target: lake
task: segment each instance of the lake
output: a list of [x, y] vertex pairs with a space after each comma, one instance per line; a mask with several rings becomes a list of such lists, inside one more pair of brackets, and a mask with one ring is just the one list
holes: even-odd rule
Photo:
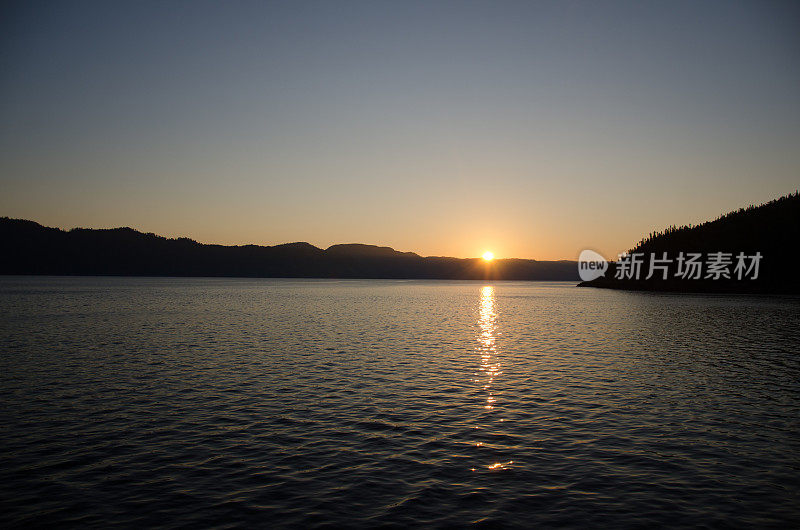
[[568, 283], [231, 279], [0, 277], [0, 437], [0, 524], [11, 525], [208, 527], [213, 526], [307, 527], [442, 526], [606, 526], [697, 525], [776, 526], [800, 522], [800, 297], [775, 297], [654, 294], [577, 288]]

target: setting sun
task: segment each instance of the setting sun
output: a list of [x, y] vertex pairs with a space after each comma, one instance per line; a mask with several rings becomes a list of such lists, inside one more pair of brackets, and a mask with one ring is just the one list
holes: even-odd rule
[[494, 254], [490, 251], [486, 251], [482, 256], [484, 260], [489, 261], [493, 260], [494, 258]]

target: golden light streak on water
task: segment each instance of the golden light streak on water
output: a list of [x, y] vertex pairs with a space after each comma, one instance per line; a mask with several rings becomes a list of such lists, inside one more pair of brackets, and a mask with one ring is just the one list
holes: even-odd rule
[[479, 345], [478, 349], [481, 359], [479, 372], [480, 380], [483, 384], [482, 389], [487, 393], [484, 408], [488, 410], [494, 409], [496, 401], [493, 392], [492, 385], [497, 377], [501, 374], [500, 367], [497, 358], [496, 338], [497, 332], [497, 316], [495, 308], [495, 291], [493, 286], [488, 285], [481, 288], [478, 325], [479, 329], [478, 341]]

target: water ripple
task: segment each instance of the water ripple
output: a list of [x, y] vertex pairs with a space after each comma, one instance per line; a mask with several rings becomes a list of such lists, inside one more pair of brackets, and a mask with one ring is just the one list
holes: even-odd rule
[[439, 282], [74, 278], [0, 278], [0, 415], [0, 523], [4, 526], [158, 527], [235, 526], [305, 527], [444, 526], [780, 526], [800, 523], [800, 337], [800, 300], [793, 298], [658, 295], [578, 289], [566, 284]]

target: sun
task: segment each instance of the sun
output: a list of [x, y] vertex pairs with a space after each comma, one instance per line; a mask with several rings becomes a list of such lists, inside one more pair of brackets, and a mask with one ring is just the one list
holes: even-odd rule
[[494, 255], [493, 252], [489, 251], [486, 251], [482, 256], [485, 261], [490, 261], [494, 259]]

